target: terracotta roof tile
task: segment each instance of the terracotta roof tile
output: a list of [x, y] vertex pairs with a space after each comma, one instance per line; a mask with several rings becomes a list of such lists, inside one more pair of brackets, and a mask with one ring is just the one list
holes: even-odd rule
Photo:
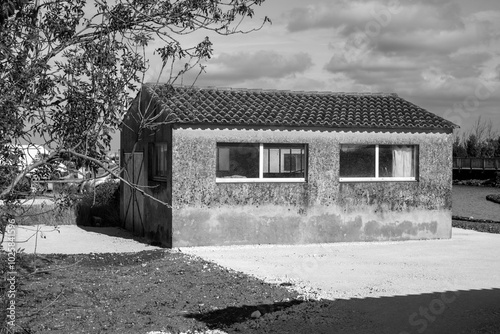
[[146, 85], [145, 89], [157, 99], [161, 105], [163, 112], [170, 115], [169, 122], [186, 124], [277, 126], [304, 127], [340, 128], [424, 129], [454, 129], [456, 125], [413, 104], [399, 97], [395, 94], [373, 93], [298, 92], [271, 90], [224, 89], [211, 87], [207, 88], [160, 85]]

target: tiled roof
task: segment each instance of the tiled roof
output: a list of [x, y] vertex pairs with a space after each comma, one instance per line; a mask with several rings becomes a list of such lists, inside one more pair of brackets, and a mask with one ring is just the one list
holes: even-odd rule
[[395, 94], [373, 93], [298, 92], [288, 91], [189, 87], [160, 85], [145, 85], [146, 89], [160, 103], [162, 111], [168, 116], [168, 121], [173, 123], [192, 124], [222, 125], [275, 126], [337, 128], [422, 129], [432, 130], [453, 129], [456, 125], [401, 98]]

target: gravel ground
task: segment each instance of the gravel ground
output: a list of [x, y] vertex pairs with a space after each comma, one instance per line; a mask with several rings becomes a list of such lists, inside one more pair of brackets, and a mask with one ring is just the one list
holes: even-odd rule
[[[182, 252], [198, 256], [228, 268], [246, 273], [272, 283], [293, 283], [295, 287], [320, 298], [339, 299], [388, 296], [427, 293], [457, 290], [500, 288], [500, 235], [453, 228], [453, 239], [391, 242], [372, 242], [320, 244], [304, 245], [270, 245], [203, 247], [191, 247], [181, 248]], [[51, 253], [72, 254], [133, 252], [158, 248], [144, 243], [139, 239], [133, 238], [129, 232], [118, 228], [97, 228], [66, 225], [56, 228], [49, 226], [39, 226], [38, 239], [36, 235], [36, 227], [18, 226], [16, 238], [18, 248], [24, 248], [26, 253], [47, 254]]]
[[266, 281], [275, 283], [292, 282], [296, 287], [301, 287], [304, 292], [324, 299], [343, 299], [417, 294], [460, 290], [500, 288], [500, 235], [453, 228], [453, 239], [417, 241], [341, 243], [285, 246], [273, 245], [181, 248], [183, 252], [201, 257], [225, 267], [253, 275]]
[[[68, 272], [48, 271], [52, 276], [35, 277], [32, 293], [28, 281], [24, 283], [25, 295], [32, 298], [19, 305], [22, 309], [32, 305], [37, 312], [50, 312], [45, 304], [60, 298], [60, 310], [55, 308], [53, 315], [63, 319], [57, 333], [75, 332], [74, 311], [105, 325], [101, 329], [120, 328], [119, 332], [130, 333], [124, 328], [133, 314], [135, 326], [142, 326], [142, 333], [176, 333], [180, 331], [159, 330], [164, 326], [180, 329], [186, 326], [193, 329], [190, 318], [179, 313], [179, 309], [192, 308], [192, 318], [212, 329], [228, 333], [367, 333], [499, 333], [500, 314], [500, 234], [491, 234], [453, 228], [453, 239], [444, 240], [300, 245], [272, 245], [182, 248], [177, 254], [193, 258], [175, 262], [177, 266], [196, 266], [187, 268], [175, 267], [165, 259], [149, 261], [142, 257], [156, 254], [155, 248], [132, 238], [126, 231], [114, 228], [90, 228], [85, 230], [76, 226], [61, 226], [58, 232], [44, 226], [37, 240], [37, 253], [89, 254], [80, 256], [85, 260]], [[238, 271], [261, 279], [277, 287], [298, 291], [307, 302], [291, 305], [266, 300], [261, 286]], [[93, 306], [84, 293], [102, 293], [101, 302]], [[117, 310], [128, 317], [106, 316], [102, 307]], [[41, 318], [49, 320], [32, 326], [54, 326], [51, 313]], [[21, 227], [17, 230], [18, 237], [33, 235], [34, 231]], [[32, 253], [35, 237], [20, 245]], [[178, 311], [165, 318], [166, 306]], [[46, 255], [39, 261], [53, 261], [59, 257]], [[99, 327], [92, 327], [84, 333], [100, 333]], [[198, 261], [198, 257], [216, 263], [211, 265]], [[261, 311], [262, 316], [253, 318], [255, 310]], [[109, 299], [103, 299], [104, 292], [111, 294]], [[97, 267], [91, 273], [85, 266]], [[146, 321], [150, 329], [140, 325]], [[41, 288], [42, 280], [48, 287]], [[168, 288], [161, 290], [159, 283]], [[80, 303], [73, 294], [82, 298]], [[215, 269], [218, 264], [224, 269]], [[221, 319], [230, 319], [223, 324]]]
[[113, 253], [134, 252], [148, 250], [159, 249], [159, 247], [152, 246], [144, 243], [142, 239], [133, 237], [131, 233], [123, 229], [112, 227], [82, 227], [74, 225], [62, 225], [57, 227], [42, 225], [34, 226], [16, 226], [16, 248], [22, 248], [27, 253], [50, 254], [50, 253], [65, 254]]

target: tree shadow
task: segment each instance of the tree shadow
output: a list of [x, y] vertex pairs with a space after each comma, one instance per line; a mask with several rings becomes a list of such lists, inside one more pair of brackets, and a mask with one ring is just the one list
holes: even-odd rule
[[[371, 298], [355, 298], [342, 300], [296, 301], [266, 305], [231, 307], [203, 313], [190, 314], [186, 316], [203, 322], [211, 329], [221, 329], [228, 333], [305, 333], [309, 334], [324, 333], [397, 333], [401, 334], [420, 333], [500, 333], [500, 289], [492, 289], [448, 291], [422, 294]], [[252, 318], [251, 313], [258, 309], [262, 315], [258, 318]]]
[[282, 311], [293, 306], [303, 303], [305, 301], [299, 300], [293, 300], [285, 302], [279, 302], [270, 304], [250, 305], [245, 305], [237, 307], [233, 307], [233, 306], [222, 309], [215, 310], [203, 313], [192, 313], [185, 315], [185, 317], [194, 319], [205, 323], [211, 329], [230, 326], [236, 323], [240, 323], [252, 319], [252, 314], [257, 311], [259, 312], [258, 318], [259, 317], [265, 314]]
[[88, 232], [98, 233], [112, 237], [114, 237], [131, 240], [147, 245], [156, 246], [161, 247], [161, 245], [157, 243], [151, 242], [145, 237], [142, 237], [135, 235], [131, 232], [124, 229], [120, 227], [102, 227], [84, 226], [78, 225], [78, 229], [79, 228]]

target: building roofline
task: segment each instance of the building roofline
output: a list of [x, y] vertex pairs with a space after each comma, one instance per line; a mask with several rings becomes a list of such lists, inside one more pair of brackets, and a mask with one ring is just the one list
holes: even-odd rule
[[366, 127], [329, 127], [307, 126], [274, 126], [252, 125], [222, 124], [192, 123], [187, 123], [175, 122], [169, 124], [175, 128], [185, 128], [228, 129], [250, 129], [267, 130], [271, 131], [275, 130], [296, 131], [304, 130], [305, 131], [332, 132], [374, 132], [407, 133], [436, 133], [451, 134], [454, 129], [446, 128], [420, 128], [416, 127], [412, 128], [408, 128]]
[[[148, 83], [143, 86], [143, 91], [150, 95], [151, 101], [156, 101], [163, 111], [173, 108], [179, 111], [175, 119], [171, 119], [172, 123], [192, 125], [235, 126], [259, 127], [268, 128], [276, 127], [340, 129], [345, 128], [374, 129], [391, 129], [397, 131], [424, 131], [429, 132], [436, 131], [450, 133], [459, 126], [393, 93], [310, 91], [300, 91], [265, 89], [231, 88], [232, 87], [170, 85], [152, 83]], [[307, 96], [304, 100], [310, 109], [317, 112], [320, 118], [316, 121], [310, 119], [304, 111], [299, 111], [304, 117], [297, 115], [302, 98], [297, 96]], [[255, 102], [261, 95], [266, 98], [260, 101], [271, 102], [262, 119], [256, 111], [263, 105]], [[344, 121], [331, 118], [333, 108], [339, 113], [346, 114], [346, 109], [350, 116]], [[232, 98], [235, 102], [244, 101], [244, 107], [249, 109], [238, 109], [237, 104], [227, 104]], [[281, 95], [284, 99], [288, 98], [294, 103], [284, 109], [280, 106], [287, 100], [281, 100]], [[223, 111], [214, 117], [216, 108], [214, 103], [222, 103]], [[220, 97], [222, 92], [231, 92], [228, 99], [211, 100]], [[201, 112], [199, 108], [206, 108], [210, 115], [196, 114]], [[193, 107], [193, 114], [180, 106], [184, 105]], [[197, 100], [197, 92], [209, 100]], [[370, 110], [370, 105], [362, 101], [373, 101], [374, 110]], [[355, 117], [351, 114], [359, 111], [364, 118]], [[385, 104], [386, 110], [381, 111], [379, 105], [380, 101]], [[384, 113], [393, 114], [392, 118], [385, 117]], [[169, 92], [173, 92], [172, 99], [168, 98]], [[321, 103], [314, 107], [315, 99]], [[393, 109], [393, 105], [398, 105], [400, 109]], [[334, 104], [325, 106], [324, 101]], [[403, 109], [407, 115], [401, 117]], [[325, 120], [325, 112], [330, 119]], [[250, 116], [245, 110], [249, 111], [254, 116]], [[274, 120], [272, 114], [279, 117]], [[412, 113], [419, 115], [415, 119]], [[419, 127], [418, 123], [427, 123]], [[360, 107], [364, 109], [350, 109]], [[229, 109], [231, 113], [225, 114]], [[191, 96], [196, 98], [191, 101]], [[325, 121], [330, 123], [323, 125]]]
[[[290, 90], [271, 89], [255, 88], [228, 87], [220, 86], [190, 86], [178, 84], [173, 84], [172, 87], [177, 88], [183, 88], [197, 90], [208, 90], [223, 91], [246, 92], [255, 92], [285, 94], [291, 94], [316, 95], [327, 95], [350, 96], [386, 96], [399, 97], [398, 93], [380, 92], [349, 92], [327, 91], [329, 90], [321, 91], [312, 91]], [[169, 85], [164, 83], [145, 83], [143, 86], [150, 88]]]

